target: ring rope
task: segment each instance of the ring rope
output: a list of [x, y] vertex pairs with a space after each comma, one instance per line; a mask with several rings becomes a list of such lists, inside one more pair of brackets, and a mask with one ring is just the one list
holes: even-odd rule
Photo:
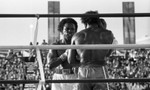
[[[134, 79], [132, 78], [130, 79], [103, 79], [89, 80], [45, 80], [45, 83], [90, 83], [88, 82], [93, 83], [100, 83], [109, 82], [107, 83], [116, 82], [150, 82], [150, 78], [146, 78], [140, 79], [142, 78], [138, 79]], [[35, 83], [39, 83], [39, 80], [0, 80], [0, 84], [23, 84], [26, 83], [24, 84]]]
[[[45, 16], [45, 18], [50, 17], [150, 17], [150, 13], [108, 13], [106, 14], [99, 14], [95, 15], [87, 14], [38, 14], [38, 15], [40, 18], [44, 18]], [[0, 18], [13, 18], [11, 17], [16, 18], [21, 18], [19, 17], [24, 18], [26, 17], [27, 18], [31, 17], [29, 18], [37, 17], [37, 14], [36, 15], [34, 14], [0, 14]]]
[[85, 44], [83, 45], [34, 45], [30, 46], [32, 45], [28, 45], [24, 46], [26, 45], [22, 46], [0, 46], [0, 49], [37, 49], [35, 48], [44, 49], [133, 49], [146, 48], [150, 48], [150, 44], [120, 44], [116, 45], [110, 44], [100, 44], [88, 45], [90, 44], [86, 45]]
[[132, 79], [103, 79], [89, 80], [46, 80], [46, 83], [90, 83], [88, 82], [93, 83], [100, 83], [109, 82], [107, 83], [114, 82], [150, 82], [150, 78], [148, 79], [149, 78], [138, 79], [134, 79], [130, 78]]
[[0, 80], [0, 84], [26, 84], [39, 83], [39, 80]]

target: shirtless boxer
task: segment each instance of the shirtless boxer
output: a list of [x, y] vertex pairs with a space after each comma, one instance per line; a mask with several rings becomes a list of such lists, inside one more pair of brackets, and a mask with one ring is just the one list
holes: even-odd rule
[[[60, 50], [50, 49], [48, 55], [48, 57], [47, 57], [49, 61], [48, 62], [50, 70], [51, 70], [55, 73], [54, 74], [52, 78], [54, 80], [61, 80], [74, 79], [78, 78], [76, 76], [76, 74], [74, 74], [72, 66], [68, 63], [67, 58], [67, 50]], [[70, 18], [66, 18], [61, 20], [58, 26], [58, 31], [62, 34], [63, 38], [61, 40], [57, 40], [53, 45], [70, 45], [71, 43], [71, 39], [75, 32], [76, 34], [78, 26], [76, 21], [74, 19]], [[72, 90], [73, 88], [73, 83], [52, 83], [52, 87], [51, 90]]]
[[[99, 50], [101, 49], [95, 50], [77, 49], [69, 49], [68, 52], [68, 62], [74, 66], [79, 66], [78, 71], [78, 79], [98, 79], [104, 79], [105, 77], [104, 72], [102, 67], [105, 65], [105, 59], [106, 55], [108, 55], [109, 50]], [[109, 30], [108, 30], [101, 25], [99, 17], [82, 17], [81, 20], [83, 24], [84, 24], [86, 28], [77, 33], [73, 36], [71, 45], [89, 44], [112, 44], [114, 39], [113, 33]], [[107, 88], [106, 83], [92, 83], [88, 82], [90, 83], [80, 83], [76, 84], [74, 90], [107, 90]], [[84, 14], [98, 14], [98, 12], [96, 11], [89, 11]], [[76, 57], [78, 57], [81, 59], [76, 59]]]

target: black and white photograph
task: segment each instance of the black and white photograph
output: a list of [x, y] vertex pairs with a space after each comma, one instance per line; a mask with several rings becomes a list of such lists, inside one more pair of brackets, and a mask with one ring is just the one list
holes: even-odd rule
[[150, 90], [150, 19], [150, 0], [0, 0], [0, 90]]

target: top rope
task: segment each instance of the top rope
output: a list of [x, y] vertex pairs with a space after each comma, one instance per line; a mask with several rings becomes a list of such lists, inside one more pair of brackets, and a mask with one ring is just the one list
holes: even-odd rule
[[[93, 15], [89, 14], [38, 14], [40, 18], [44, 18], [45, 16], [45, 18], [50, 17], [150, 17], [150, 13], [109, 13], [105, 14], [99, 14], [95, 15], [91, 14]], [[37, 15], [33, 14], [0, 14], [0, 18], [26, 18], [24, 17], [28, 18], [31, 17], [29, 18], [37, 17]]]

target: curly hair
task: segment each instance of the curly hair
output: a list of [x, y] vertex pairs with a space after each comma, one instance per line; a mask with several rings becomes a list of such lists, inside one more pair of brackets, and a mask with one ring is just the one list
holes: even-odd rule
[[66, 23], [71, 23], [75, 25], [75, 30], [77, 31], [78, 26], [76, 21], [74, 19], [70, 18], [64, 18], [66, 19], [62, 19], [59, 24], [58, 27], [58, 31], [62, 33], [63, 32], [63, 28]]
[[[97, 24], [101, 21], [99, 21], [99, 17], [81, 17], [81, 22], [86, 25], [88, 24], [92, 25], [90, 24]], [[98, 11], [88, 11], [84, 14], [98, 14]]]

